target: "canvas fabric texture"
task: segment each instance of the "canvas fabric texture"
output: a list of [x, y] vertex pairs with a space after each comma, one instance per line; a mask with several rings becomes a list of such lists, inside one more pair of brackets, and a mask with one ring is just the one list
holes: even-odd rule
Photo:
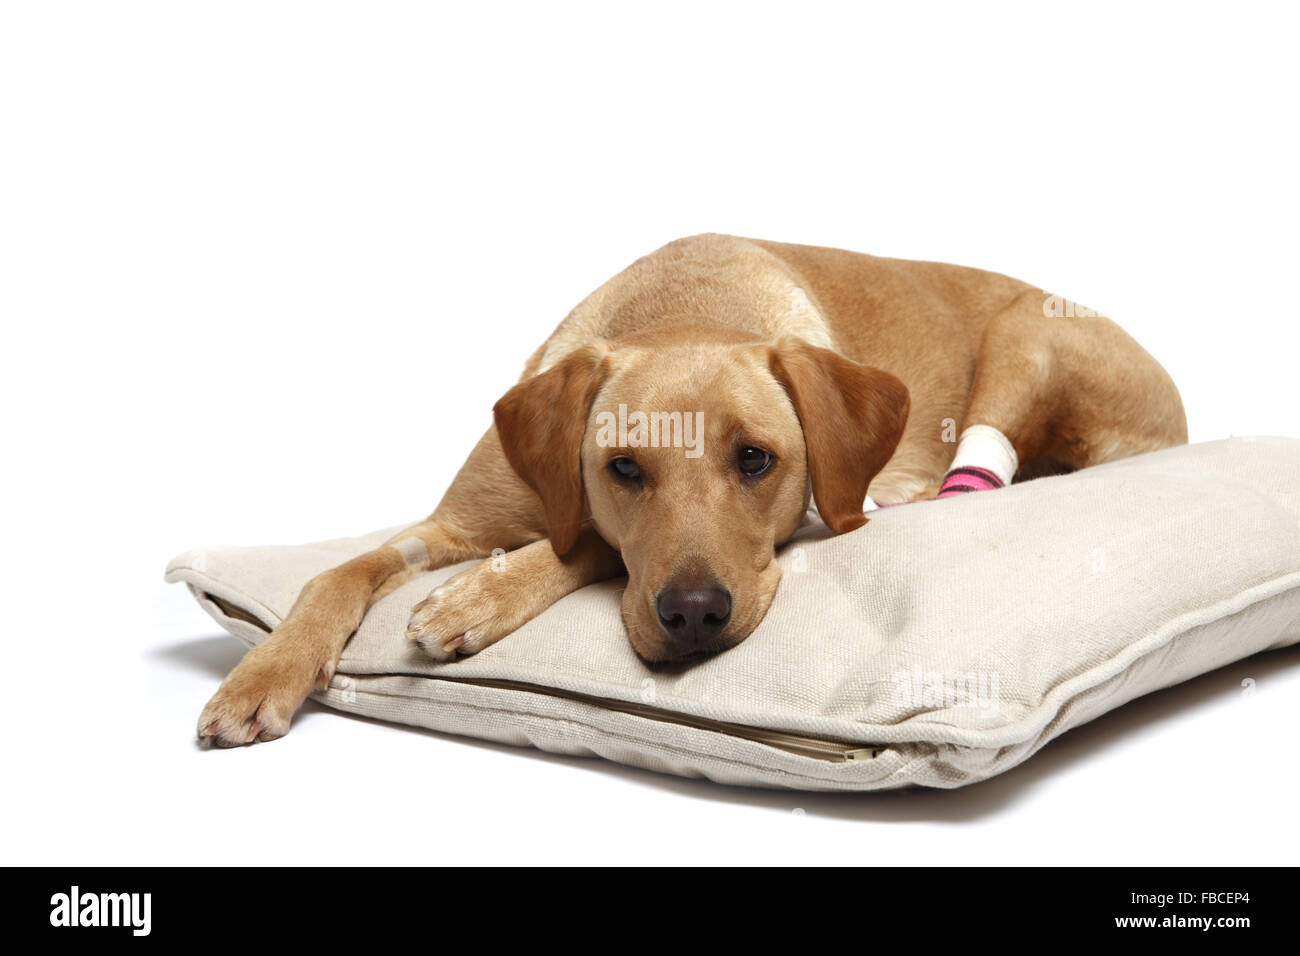
[[[1020, 764], [1057, 736], [1137, 697], [1254, 654], [1300, 642], [1300, 439], [1235, 438], [1159, 451], [1068, 475], [873, 512], [865, 528], [836, 537], [814, 521], [779, 553], [784, 579], [761, 627], [737, 648], [687, 668], [652, 669], [633, 654], [619, 616], [621, 580], [585, 587], [478, 655], [438, 664], [407, 643], [404, 634], [410, 608], [463, 565], [428, 573], [375, 604], [348, 645], [330, 687], [313, 696], [339, 710], [430, 729], [737, 785], [828, 791], [860, 791], [911, 786], [954, 788], [986, 779]], [[368, 535], [295, 546], [202, 548], [180, 555], [167, 567], [167, 580], [185, 583], [218, 624], [251, 647], [284, 617], [303, 584], [316, 574], [389, 538], [394, 528]]]

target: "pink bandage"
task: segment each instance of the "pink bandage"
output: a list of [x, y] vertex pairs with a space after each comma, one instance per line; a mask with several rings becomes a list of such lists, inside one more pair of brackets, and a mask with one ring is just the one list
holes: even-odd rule
[[964, 466], [953, 469], [946, 474], [936, 499], [941, 499], [975, 491], [994, 489], [1004, 487], [1004, 483], [998, 476], [988, 469], [971, 466]]

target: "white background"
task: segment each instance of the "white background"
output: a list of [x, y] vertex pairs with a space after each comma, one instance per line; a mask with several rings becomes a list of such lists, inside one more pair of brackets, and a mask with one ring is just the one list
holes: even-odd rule
[[1063, 738], [1014, 772], [964, 791], [828, 797], [739, 790], [381, 725], [307, 705], [287, 739], [234, 752], [200, 752], [191, 740], [198, 711], [241, 652], [161, 570], [172, 554], [201, 543], [288, 543], [363, 532], [419, 518], [431, 509], [530, 352], [579, 299], [636, 257], [679, 235], [718, 231], [961, 263], [1011, 273], [1114, 316], [1163, 362], [1183, 388], [1194, 441], [1250, 433], [1297, 434], [1296, 21], [1282, 7], [1090, 4], [1050, 12], [1045, 5], [675, 4], [6, 3], [0, 16], [0, 268], [4, 421], [3, 863], [493, 862], [1216, 863], [1297, 862], [1295, 729], [1300, 725], [1300, 651], [1250, 660], [1131, 705]]

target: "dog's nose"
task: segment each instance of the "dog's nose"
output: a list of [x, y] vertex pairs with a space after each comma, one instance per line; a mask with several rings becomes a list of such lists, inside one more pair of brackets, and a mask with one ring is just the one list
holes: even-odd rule
[[692, 649], [704, 644], [720, 635], [729, 620], [732, 608], [731, 595], [726, 589], [711, 581], [674, 581], [665, 586], [656, 599], [656, 609], [662, 626], [667, 634], [686, 649]]

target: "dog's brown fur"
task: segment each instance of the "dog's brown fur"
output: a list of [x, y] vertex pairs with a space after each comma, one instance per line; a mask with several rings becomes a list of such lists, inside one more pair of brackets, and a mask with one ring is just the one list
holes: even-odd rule
[[[742, 641], [763, 618], [780, 581], [774, 550], [797, 530], [811, 497], [829, 527], [841, 533], [863, 526], [864, 495], [888, 502], [933, 497], [954, 455], [953, 434], [966, 424], [992, 425], [1009, 437], [1027, 476], [1043, 461], [1078, 468], [1187, 441], [1179, 393], [1165, 371], [1117, 325], [1084, 309], [1063, 317], [1046, 307], [1047, 293], [1005, 276], [948, 265], [877, 258], [836, 250], [707, 235], [676, 241], [635, 263], [584, 300], [530, 359], [521, 381], [495, 406], [495, 426], [481, 439], [434, 513], [384, 546], [319, 575], [305, 587], [285, 621], [235, 668], [199, 718], [199, 738], [225, 746], [278, 738], [311, 688], [328, 684], [344, 646], [370, 604], [419, 573], [506, 549], [504, 571], [485, 562], [449, 580], [413, 609], [408, 636], [441, 661], [483, 650], [576, 588], [627, 572], [623, 614], [633, 649], [651, 662], [683, 653], [655, 613], [656, 596], [671, 581], [715, 581], [730, 594], [732, 611], [723, 632], [694, 651], [714, 652]], [[704, 455], [689, 460], [679, 448], [604, 448], [593, 438], [593, 417], [622, 403], [633, 409], [704, 413]], [[750, 444], [774, 455], [775, 465], [760, 478], [746, 478], [736, 468], [736, 449]], [[610, 473], [611, 458], [634, 456], [643, 478], [632, 485]], [[407, 563], [413, 537], [427, 546], [428, 559]]]

